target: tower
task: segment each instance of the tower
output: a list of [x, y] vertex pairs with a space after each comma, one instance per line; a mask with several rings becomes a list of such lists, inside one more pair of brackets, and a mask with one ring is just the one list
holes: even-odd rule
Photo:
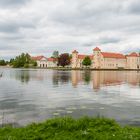
[[100, 69], [101, 67], [101, 50], [97, 47], [93, 49], [94, 59], [94, 61], [93, 68]]
[[72, 53], [72, 68], [77, 68], [78, 58], [78, 51], [74, 50]]

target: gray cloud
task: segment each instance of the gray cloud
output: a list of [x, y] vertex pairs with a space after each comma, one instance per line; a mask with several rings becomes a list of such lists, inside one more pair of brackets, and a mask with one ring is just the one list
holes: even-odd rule
[[134, 0], [132, 3], [132, 1], [128, 4], [127, 8], [128, 12], [130, 12], [132, 14], [140, 14], [140, 4], [139, 0]]
[[103, 37], [99, 39], [100, 44], [104, 44], [113, 43], [117, 43], [121, 41], [121, 38], [117, 37]]
[[20, 6], [24, 4], [30, 0], [0, 0], [0, 7], [2, 7], [7, 8], [5, 7], [9, 8], [7, 7], [13, 7]]
[[0, 32], [4, 32], [11, 33], [17, 32], [20, 30], [18, 29], [25, 28], [35, 28], [35, 24], [34, 24], [31, 22], [26, 22], [21, 20], [19, 21], [15, 20], [15, 21], [6, 20], [8, 21], [0, 22]]

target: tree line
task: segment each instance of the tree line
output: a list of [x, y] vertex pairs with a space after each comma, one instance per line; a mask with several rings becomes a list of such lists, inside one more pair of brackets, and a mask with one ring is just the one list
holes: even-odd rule
[[9, 62], [2, 59], [1, 61], [0, 59], [0, 66], [6, 66]]

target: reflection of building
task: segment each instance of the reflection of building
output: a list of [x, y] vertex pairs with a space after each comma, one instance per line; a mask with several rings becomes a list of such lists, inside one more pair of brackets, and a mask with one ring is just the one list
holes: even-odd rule
[[[117, 85], [121, 85], [123, 83], [127, 83], [133, 85], [138, 85], [139, 82], [140, 84], [140, 73], [136, 72], [128, 72], [112, 71], [92, 71], [90, 74], [91, 79], [90, 80], [92, 83], [93, 81], [93, 89], [97, 90], [100, 89], [101, 86]], [[72, 84], [74, 87], [78, 85], [78, 83], [83, 82], [81, 81], [86, 82], [85, 80], [86, 72], [85, 70], [84, 72], [85, 74], [84, 74], [80, 71], [72, 71]]]
[[98, 90], [100, 88], [101, 80], [100, 75], [100, 71], [94, 71], [96, 72], [92, 75], [93, 81], [93, 89]]
[[[91, 68], [98, 69], [140, 69], [140, 54], [134, 53], [132, 53], [128, 55], [121, 54], [119, 53], [103, 52], [97, 47], [93, 50], [93, 54], [89, 56], [92, 62]], [[83, 59], [88, 55], [84, 55], [78, 54], [78, 53], [76, 50], [72, 52], [72, 68], [82, 68], [82, 63]]]
[[92, 75], [93, 81], [93, 87], [94, 89], [98, 89], [102, 86], [109, 85], [118, 85], [125, 81], [126, 81], [124, 73], [116, 71], [95, 71], [95, 73], [94, 71]]
[[43, 56], [35, 56], [37, 57], [32, 57], [32, 60], [35, 60], [37, 63], [37, 67], [43, 68], [52, 67], [57, 67], [57, 59], [53, 58], [47, 58]]
[[73, 69], [72, 73], [72, 77], [71, 75], [72, 80], [72, 84], [75, 88], [76, 87], [80, 79], [81, 80], [82, 80], [81, 76], [78, 74], [80, 74], [79, 71], [74, 71]]

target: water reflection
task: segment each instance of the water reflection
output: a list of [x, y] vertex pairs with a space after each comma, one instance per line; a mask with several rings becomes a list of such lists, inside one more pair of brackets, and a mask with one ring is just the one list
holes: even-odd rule
[[125, 83], [129, 84], [133, 86], [140, 86], [140, 73], [138, 72], [130, 71], [132, 72], [126, 71], [127, 72], [123, 71], [82, 71], [84, 72], [76, 71], [72, 71], [71, 76], [72, 74], [72, 84], [75, 88], [81, 81], [83, 81], [87, 84], [89, 84], [91, 81], [93, 84], [93, 88], [96, 92], [97, 91], [103, 86], [119, 85]]
[[[60, 86], [67, 83], [72, 83], [73, 87], [77, 87], [77, 85], [83, 83], [87, 85], [91, 84], [92, 82], [93, 88], [96, 92], [97, 91], [103, 86], [118, 85], [125, 83], [129, 84], [133, 86], [140, 86], [140, 74], [139, 72], [131, 71], [92, 71], [86, 70], [88, 71], [74, 71], [76, 70], [68, 71], [59, 71], [55, 70], [48, 74], [46, 74], [46, 71], [38, 71], [20, 70], [15, 72], [15, 79], [20, 81], [23, 83], [27, 83], [31, 80], [34, 80], [43, 81], [48, 78], [50, 79], [51, 78], [53, 85], [60, 85]], [[13, 75], [12, 76], [13, 78]]]
[[59, 85], [60, 84], [61, 85], [67, 83], [69, 83], [71, 78], [71, 76], [70, 72], [60, 71], [53, 71], [53, 73], [52, 80], [54, 85]]
[[83, 76], [83, 80], [84, 80], [86, 84], [89, 84], [91, 79], [91, 71], [87, 70], [89, 71], [85, 71]]
[[16, 71], [15, 75], [15, 79], [21, 81], [23, 83], [28, 83], [30, 80], [30, 74], [28, 70], [23, 70], [19, 71]]

